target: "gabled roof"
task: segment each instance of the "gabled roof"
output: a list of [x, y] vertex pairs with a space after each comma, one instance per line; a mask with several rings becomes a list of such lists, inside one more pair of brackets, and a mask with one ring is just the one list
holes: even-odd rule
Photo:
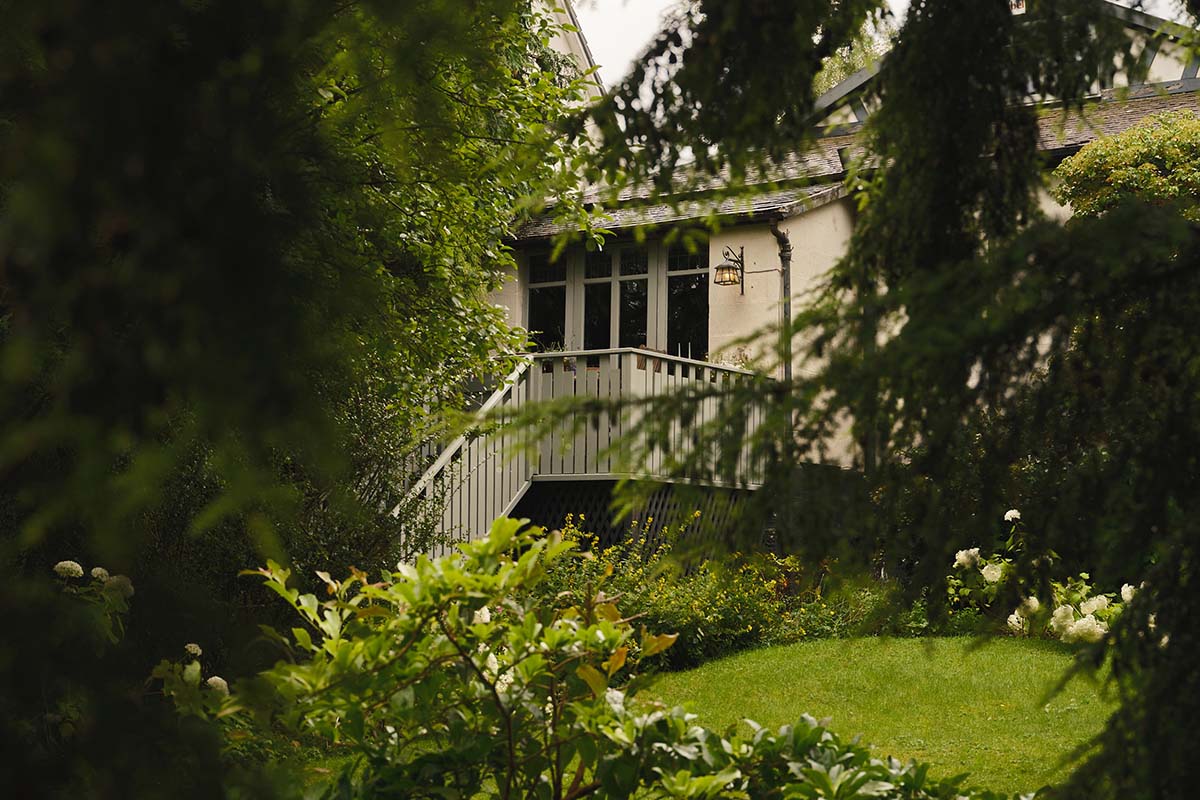
[[[732, 198], [716, 195], [722, 184], [720, 176], [707, 183], [708, 192], [671, 203], [650, 201], [651, 193], [649, 187], [632, 187], [621, 192], [616, 208], [600, 212], [601, 224], [611, 230], [666, 224], [713, 215], [735, 223], [788, 217], [844, 197], [845, 164], [843, 159], [858, 152], [854, 133], [818, 138], [810, 151], [793, 155], [776, 165], [761, 184], [784, 184], [759, 193]], [[1064, 155], [1097, 138], [1121, 132], [1152, 115], [1173, 110], [1192, 110], [1200, 114], [1200, 80], [1180, 81], [1172, 92], [1117, 100], [1110, 91], [1107, 98], [1088, 105], [1082, 114], [1045, 111], [1039, 119], [1040, 149], [1052, 155]], [[518, 242], [546, 238], [573, 230], [547, 216], [527, 222], [516, 234]]]

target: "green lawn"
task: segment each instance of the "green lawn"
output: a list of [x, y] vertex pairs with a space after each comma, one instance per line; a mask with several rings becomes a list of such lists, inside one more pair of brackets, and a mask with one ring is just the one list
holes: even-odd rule
[[688, 704], [706, 726], [724, 729], [746, 717], [773, 728], [795, 720], [803, 713], [832, 718], [831, 728], [845, 738], [861, 733], [878, 755], [929, 761], [936, 776], [971, 772], [970, 783], [1005, 792], [1030, 791], [1061, 779], [1070, 769], [1062, 763], [1072, 749], [1100, 731], [1113, 706], [1090, 680], [1078, 679], [1046, 703], [1046, 694], [1071, 662], [1066, 651], [1054, 643], [1002, 638], [982, 645], [971, 639], [871, 639], [813, 641], [744, 653], [685, 672], [662, 675], [648, 692], [669, 704]]

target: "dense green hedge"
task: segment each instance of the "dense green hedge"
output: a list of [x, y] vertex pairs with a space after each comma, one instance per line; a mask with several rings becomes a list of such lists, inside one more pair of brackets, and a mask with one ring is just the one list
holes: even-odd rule
[[[692, 667], [711, 659], [756, 646], [789, 643], [805, 639], [889, 633], [899, 634], [922, 633], [928, 628], [919, 609], [915, 614], [921, 622], [912, 624], [913, 611], [892, 612], [896, 590], [892, 584], [872, 579], [840, 580], [829, 563], [806, 567], [794, 557], [768, 553], [740, 554], [689, 564], [676, 559], [675, 544], [687, 527], [669, 528], [656, 538], [648, 536], [649, 525], [633, 525], [627, 538], [615, 546], [591, 552], [581, 549], [573, 558], [561, 559], [550, 568], [546, 580], [536, 588], [546, 602], [566, 607], [603, 580], [607, 592], [619, 598], [623, 611], [651, 629], [678, 634], [679, 639], [666, 655], [662, 666], [670, 670]], [[595, 539], [585, 532], [585, 519], [569, 519], [562, 532], [567, 540], [584, 544]]]

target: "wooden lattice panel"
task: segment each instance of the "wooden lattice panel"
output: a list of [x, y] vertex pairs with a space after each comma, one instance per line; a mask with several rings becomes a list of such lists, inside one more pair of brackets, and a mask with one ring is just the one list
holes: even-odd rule
[[679, 487], [672, 484], [660, 485], [626, 520], [618, 521], [611, 507], [615, 480], [579, 481], [536, 481], [514, 510], [512, 517], [529, 519], [534, 523], [550, 529], [561, 527], [569, 514], [578, 520], [581, 514], [585, 520], [579, 526], [596, 537], [594, 545], [603, 548], [622, 540], [633, 529], [639, 531], [646, 527], [649, 540], [654, 541], [666, 526], [691, 516], [695, 511], [700, 511], [700, 517], [689, 526], [687, 536], [708, 539], [716, 536], [733, 525], [743, 498], [741, 492], [729, 489], [691, 486]]

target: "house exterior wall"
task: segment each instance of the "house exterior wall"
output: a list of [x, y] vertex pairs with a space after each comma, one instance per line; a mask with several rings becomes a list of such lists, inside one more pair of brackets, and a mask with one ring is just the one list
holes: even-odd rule
[[487, 298], [489, 302], [500, 307], [505, 310], [508, 324], [514, 327], [523, 327], [525, 319], [525, 298], [524, 283], [520, 278], [519, 272], [513, 272], [508, 278], [502, 287], [490, 293]]
[[1042, 213], [1052, 220], [1060, 223], [1066, 221], [1072, 214], [1071, 209], [1058, 203], [1045, 188], [1038, 189], [1037, 198], [1038, 206]]
[[[778, 244], [767, 223], [729, 224], [710, 236], [708, 264], [710, 271], [723, 261], [722, 252], [727, 247], [736, 253], [743, 249], [746, 271], [744, 293], [736, 286], [717, 286], [708, 278], [710, 362], [739, 367], [758, 357], [769, 358], [781, 319], [781, 280]], [[793, 315], [799, 311], [822, 278], [848, 250], [855, 220], [854, 200], [842, 198], [780, 220], [779, 229], [787, 235], [793, 248], [791, 282]], [[521, 327], [527, 325], [527, 255], [532, 252], [546, 252], [550, 246], [544, 241], [517, 247], [519, 270], [505, 285], [490, 296], [490, 300], [505, 309], [510, 323]], [[582, 303], [581, 285], [568, 292], [566, 349], [581, 349], [582, 343], [574, 330]], [[855, 451], [846, 420], [843, 434], [836, 438], [823, 460], [849, 466]], [[1038, 207], [1051, 219], [1062, 221], [1070, 216], [1070, 209], [1056, 202], [1045, 188], [1037, 196]], [[569, 247], [562, 256], [569, 270], [582, 271], [583, 247]], [[652, 260], [665, 258], [665, 246], [651, 236], [648, 242]], [[801, 342], [795, 341], [794, 374], [802, 374], [804, 366], [800, 361]], [[609, 248], [619, 249], [625, 242], [611, 239]], [[662, 312], [652, 310], [651, 326], [655, 325], [654, 315]]]
[[[740, 342], [770, 327], [777, 327], [781, 320], [781, 280], [778, 244], [767, 224], [731, 226], [713, 236], [710, 252], [718, 254], [724, 246], [745, 247], [746, 287], [743, 297], [735, 287], [713, 286], [710, 290], [710, 344], [717, 361], [737, 364], [742, 357], [741, 350], [753, 355], [773, 346], [775, 340], [771, 335], [757, 337], [757, 344], [746, 345]], [[793, 251], [791, 272], [792, 308], [795, 315], [804, 297], [817, 286], [820, 279], [847, 251], [854, 221], [854, 208], [851, 199], [841, 199], [782, 220], [779, 229], [788, 235]]]
[[1146, 79], [1146, 83], [1159, 83], [1180, 80], [1184, 75], [1189, 59], [1189, 55], [1186, 49], [1176, 42], [1170, 41], [1161, 45], [1152, 62]]

